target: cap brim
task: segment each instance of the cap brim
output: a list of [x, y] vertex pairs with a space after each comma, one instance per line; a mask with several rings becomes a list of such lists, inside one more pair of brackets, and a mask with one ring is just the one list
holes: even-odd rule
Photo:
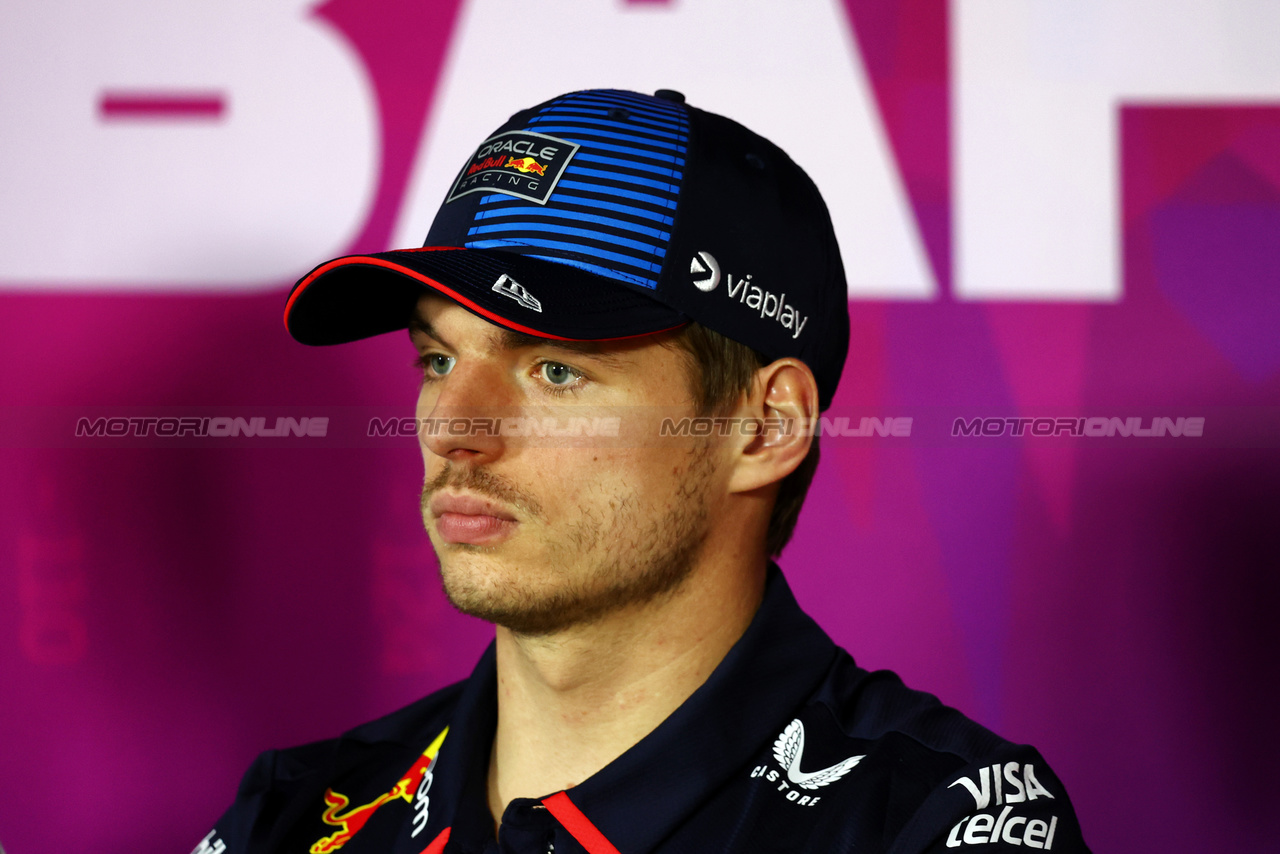
[[609, 340], [651, 334], [679, 327], [690, 321], [685, 315], [621, 283], [571, 266], [503, 251], [446, 247], [425, 248], [340, 257], [317, 267], [295, 285], [285, 309], [285, 326], [300, 343], [316, 345], [344, 343], [408, 327], [415, 305], [424, 292], [433, 291], [451, 299], [482, 318], [512, 330], [544, 338], [568, 340]]

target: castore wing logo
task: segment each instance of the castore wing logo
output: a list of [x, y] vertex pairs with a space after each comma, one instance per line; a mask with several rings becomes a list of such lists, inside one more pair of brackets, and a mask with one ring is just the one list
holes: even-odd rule
[[813, 772], [804, 772], [800, 770], [805, 742], [805, 732], [802, 722], [795, 718], [785, 729], [774, 743], [773, 751], [775, 760], [786, 770], [787, 778], [796, 785], [804, 789], [813, 790], [830, 784], [842, 778], [866, 756], [863, 755], [852, 756], [826, 768]]

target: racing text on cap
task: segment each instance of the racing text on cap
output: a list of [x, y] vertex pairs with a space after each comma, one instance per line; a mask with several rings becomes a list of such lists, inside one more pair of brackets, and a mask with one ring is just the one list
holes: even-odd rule
[[545, 204], [565, 168], [580, 146], [557, 138], [528, 131], [509, 131], [490, 138], [482, 143], [456, 180], [447, 199], [446, 204], [472, 192], [503, 193], [540, 204]]

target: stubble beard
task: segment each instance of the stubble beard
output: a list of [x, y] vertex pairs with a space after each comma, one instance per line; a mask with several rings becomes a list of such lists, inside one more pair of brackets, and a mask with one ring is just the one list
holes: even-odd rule
[[[559, 523], [566, 535], [548, 544], [545, 567], [539, 569], [562, 575], [551, 589], [534, 589], [514, 577], [477, 583], [476, 570], [450, 567], [446, 556], [438, 553], [443, 590], [455, 609], [527, 636], [546, 636], [577, 625], [589, 624], [626, 608], [641, 606], [675, 592], [688, 577], [707, 534], [708, 495], [714, 462], [707, 446], [692, 448], [687, 465], [665, 510], [644, 522], [639, 497], [633, 492], [618, 499], [607, 518], [586, 508], [574, 521]], [[445, 486], [502, 501], [541, 519], [541, 506], [509, 481], [481, 468], [456, 467], [446, 463], [440, 474], [424, 483], [421, 502], [425, 525], [430, 497]], [[493, 550], [488, 546], [451, 546], [477, 555]], [[587, 566], [576, 570], [584, 555], [591, 555]]]

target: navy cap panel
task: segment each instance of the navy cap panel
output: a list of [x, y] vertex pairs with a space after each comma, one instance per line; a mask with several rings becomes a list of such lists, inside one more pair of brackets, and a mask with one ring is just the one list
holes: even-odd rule
[[830, 403], [838, 382], [848, 345], [848, 313], [845, 281], [838, 248], [822, 198], [806, 174], [778, 147], [727, 118], [693, 109], [689, 174], [670, 250], [670, 263], [659, 287], [662, 299], [698, 322], [771, 358], [793, 356], [809, 365], [818, 381], [823, 409]]

